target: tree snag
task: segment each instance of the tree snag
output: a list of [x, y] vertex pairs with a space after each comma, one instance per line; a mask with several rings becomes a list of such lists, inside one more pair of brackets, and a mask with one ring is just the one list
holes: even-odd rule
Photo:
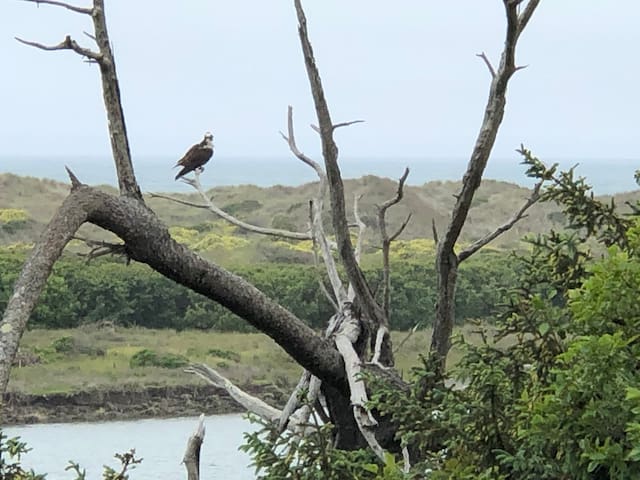
[[437, 242], [436, 266], [438, 286], [438, 295], [434, 325], [430, 351], [436, 370], [443, 374], [445, 368], [446, 360], [451, 344], [451, 337], [455, 320], [455, 293], [458, 267], [460, 262], [476, 251], [469, 252], [466, 256], [460, 257], [455, 252], [455, 246], [465, 222], [475, 193], [479, 186], [505, 112], [507, 84], [513, 73], [519, 69], [515, 64], [515, 51], [518, 39], [537, 7], [539, 0], [529, 0], [519, 15], [522, 0], [503, 0], [507, 21], [505, 43], [499, 67], [496, 71], [484, 53], [479, 55], [488, 67], [492, 77], [488, 100], [480, 130], [465, 173], [462, 180], [462, 189], [457, 198], [447, 229]]

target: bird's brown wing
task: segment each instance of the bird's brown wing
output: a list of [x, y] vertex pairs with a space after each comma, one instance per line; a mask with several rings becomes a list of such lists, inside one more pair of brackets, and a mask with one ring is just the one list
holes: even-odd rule
[[175, 165], [183, 167], [174, 179], [177, 179], [206, 164], [211, 157], [213, 153], [211, 149], [207, 149], [196, 145], [190, 149], [180, 161]]
[[178, 161], [174, 167], [175, 168], [179, 166], [184, 166], [188, 164], [188, 160], [194, 153], [196, 151], [200, 148], [199, 144], [196, 144], [189, 149], [182, 158]]

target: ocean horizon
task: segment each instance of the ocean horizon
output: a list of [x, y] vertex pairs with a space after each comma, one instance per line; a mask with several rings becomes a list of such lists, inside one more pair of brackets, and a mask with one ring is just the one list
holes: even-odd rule
[[[205, 188], [250, 184], [265, 187], [276, 185], [295, 186], [318, 180], [313, 170], [295, 158], [215, 157], [206, 167], [201, 179]], [[417, 186], [433, 181], [461, 180], [466, 168], [466, 161], [459, 159], [393, 158], [347, 158], [339, 161], [343, 178], [358, 178], [368, 175], [398, 179], [406, 167], [411, 168], [407, 184]], [[69, 166], [82, 182], [92, 185], [117, 185], [114, 165], [109, 157], [74, 156], [64, 157], [22, 156], [0, 156], [0, 172], [69, 182], [64, 166]], [[639, 189], [634, 180], [634, 171], [640, 167], [639, 161], [621, 159], [613, 160], [563, 160], [544, 161], [548, 164], [559, 163], [561, 169], [567, 169], [577, 164], [576, 175], [585, 177], [596, 194], [613, 194]], [[172, 168], [176, 159], [146, 156], [134, 158], [134, 169], [143, 192], [189, 192], [193, 189], [182, 182], [173, 180], [177, 171]], [[525, 170], [518, 156], [511, 159], [490, 159], [483, 178], [509, 182], [528, 187], [535, 183], [524, 175]]]

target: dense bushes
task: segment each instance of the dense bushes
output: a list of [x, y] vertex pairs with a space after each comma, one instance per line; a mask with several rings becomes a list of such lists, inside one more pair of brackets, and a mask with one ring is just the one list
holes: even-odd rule
[[[109, 322], [118, 325], [181, 329], [216, 329], [222, 331], [251, 331], [251, 326], [219, 305], [169, 280], [142, 264], [125, 265], [114, 261], [102, 260], [87, 264], [74, 257], [65, 257], [57, 264], [40, 301], [31, 318], [30, 327], [72, 328], [84, 323]], [[334, 311], [318, 286], [318, 271], [314, 266], [305, 265], [268, 263], [236, 268], [235, 272], [248, 280], [315, 328], [322, 329]], [[420, 261], [403, 258], [394, 262], [392, 269], [392, 328], [400, 330], [411, 329], [417, 322], [427, 326], [432, 322], [436, 295], [435, 276], [432, 259], [422, 256]], [[461, 268], [457, 299], [457, 316], [461, 323], [469, 318], [488, 318], [500, 301], [502, 292], [513, 276], [505, 253], [488, 252], [466, 262]], [[24, 253], [0, 250], [0, 312], [4, 309], [13, 284], [24, 260]], [[380, 270], [368, 268], [367, 274], [373, 288], [377, 288], [381, 278]]]

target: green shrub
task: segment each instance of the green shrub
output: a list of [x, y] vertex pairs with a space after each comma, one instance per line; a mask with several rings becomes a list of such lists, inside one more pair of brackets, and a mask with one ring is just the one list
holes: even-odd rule
[[236, 352], [225, 350], [215, 348], [211, 348], [207, 353], [209, 355], [224, 359], [227, 359], [237, 363], [241, 360], [241, 355]]
[[25, 443], [20, 441], [20, 437], [8, 438], [0, 429], [0, 479], [31, 480], [45, 480], [46, 475], [35, 474], [33, 470], [25, 471], [21, 465], [21, 460], [22, 456], [31, 450]]
[[73, 352], [75, 348], [75, 339], [71, 336], [64, 336], [57, 339], [52, 342], [52, 348], [58, 353], [68, 354]]
[[189, 360], [182, 355], [170, 353], [159, 354], [152, 350], [148, 349], [142, 349], [134, 354], [130, 360], [130, 368], [153, 366], [163, 368], [174, 369], [184, 367], [189, 364]]

